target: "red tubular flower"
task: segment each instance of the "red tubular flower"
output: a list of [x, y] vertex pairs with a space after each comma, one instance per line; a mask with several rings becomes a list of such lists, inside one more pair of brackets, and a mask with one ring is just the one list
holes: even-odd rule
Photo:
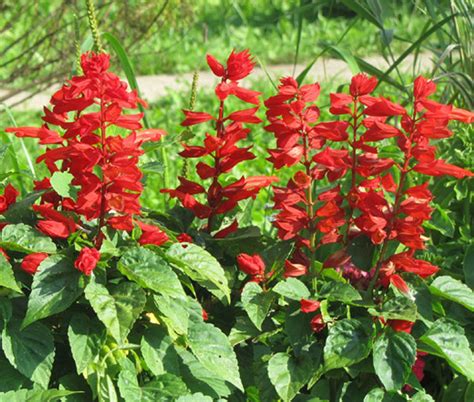
[[[49, 204], [59, 215], [39, 222], [38, 226], [43, 232], [55, 237], [66, 237], [76, 229], [71, 220], [61, 218], [67, 210], [77, 216], [76, 222], [80, 223], [80, 218], [87, 220], [98, 219], [98, 225], [95, 240], [99, 248], [103, 237], [101, 228], [106, 224], [118, 230], [133, 230], [132, 216], [140, 213], [139, 197], [142, 191], [141, 179], [142, 175], [137, 165], [139, 156], [144, 153], [140, 146], [146, 141], [156, 141], [165, 133], [161, 130], [140, 130], [143, 113], [125, 114], [125, 109], [137, 109], [139, 104], [146, 105], [137, 95], [137, 91], [128, 91], [126, 83], [109, 71], [109, 55], [88, 53], [81, 56], [82, 75], [74, 77], [61, 87], [51, 98], [51, 108], [44, 107], [43, 126], [39, 128], [31, 127], [9, 128], [5, 130], [21, 137], [33, 137], [38, 139], [40, 143], [52, 145], [38, 158], [38, 162], [44, 162], [52, 175], [55, 171], [69, 172], [73, 177], [71, 184], [78, 189], [77, 199], [63, 198], [55, 193], [47, 179], [35, 184], [35, 188], [45, 190], [41, 200], [42, 204]], [[114, 126], [130, 132], [126, 136], [110, 135], [110, 129]], [[88, 107], [93, 107], [97, 110], [86, 112]], [[38, 211], [44, 216], [43, 211]]]
[[263, 280], [265, 276], [265, 263], [261, 257], [258, 254], [250, 255], [242, 253], [237, 256], [237, 263], [240, 270], [245, 273], [252, 277], [252, 281], [259, 282]]
[[167, 234], [157, 227], [152, 225], [146, 224], [142, 222], [138, 222], [138, 225], [142, 231], [142, 233], [139, 239], [139, 244], [144, 245], [150, 244], [160, 246], [165, 243], [170, 239]]
[[181, 234], [177, 236], [177, 240], [182, 243], [193, 243], [193, 238], [189, 235], [185, 233], [181, 233]]
[[312, 318], [310, 322], [311, 328], [314, 331], [312, 332], [318, 333], [322, 331], [325, 327], [326, 325], [323, 320], [323, 318], [321, 314], [317, 314]]
[[4, 192], [4, 194], [0, 196], [0, 214], [2, 214], [7, 211], [11, 204], [15, 203], [19, 193], [11, 184], [9, 184], [5, 187]]
[[100, 254], [98, 250], [94, 248], [84, 247], [80, 252], [77, 258], [74, 263], [75, 268], [84, 273], [85, 275], [90, 276], [92, 272], [96, 267], [98, 262], [100, 259]]
[[211, 121], [215, 121], [215, 135], [207, 133], [202, 145], [193, 145], [183, 144], [184, 150], [179, 154], [185, 158], [200, 158], [207, 157], [207, 162], [199, 161], [196, 165], [196, 173], [203, 180], [212, 180], [208, 186], [201, 185], [184, 177], [179, 177], [180, 185], [175, 189], [167, 189], [161, 190], [180, 201], [184, 208], [191, 210], [198, 219], [207, 219], [207, 225], [203, 228], [209, 233], [214, 232], [215, 238], [224, 238], [239, 228], [236, 220], [230, 226], [220, 229], [216, 227], [216, 218], [233, 210], [242, 199], [255, 198], [260, 190], [278, 179], [274, 177], [243, 177], [236, 181], [223, 185], [221, 178], [225, 173], [229, 173], [238, 164], [244, 161], [254, 159], [255, 155], [250, 151], [250, 147], [237, 147], [237, 142], [246, 138], [250, 132], [249, 128], [244, 128], [242, 124], [256, 124], [262, 122], [255, 114], [258, 107], [240, 110], [224, 115], [225, 100], [230, 96], [234, 96], [246, 103], [258, 105], [260, 93], [241, 87], [239, 81], [249, 75], [254, 67], [254, 63], [247, 50], [240, 52], [233, 51], [229, 57], [225, 66], [219, 62], [211, 55], [207, 55], [207, 62], [213, 74], [222, 79], [216, 87], [215, 93], [219, 101], [219, 109], [216, 117], [204, 112], [184, 111], [185, 119], [181, 126], [190, 126]]
[[303, 313], [308, 313], [313, 312], [319, 309], [320, 307], [320, 302], [318, 301], [305, 299], [301, 299], [300, 303], [301, 307], [300, 308]]
[[411, 333], [411, 331], [414, 325], [414, 322], [412, 322], [404, 320], [387, 320], [387, 325], [391, 327], [394, 331], [398, 332], [402, 332]]
[[48, 253], [33, 253], [24, 257], [24, 258], [21, 263], [20, 267], [26, 272], [32, 275], [34, 275], [37, 271], [39, 266], [42, 262], [44, 260], [48, 257]]

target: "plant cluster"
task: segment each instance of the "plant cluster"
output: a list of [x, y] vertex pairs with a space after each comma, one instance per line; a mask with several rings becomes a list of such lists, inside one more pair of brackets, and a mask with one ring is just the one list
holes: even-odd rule
[[[232, 52], [224, 65], [208, 54], [207, 62], [216, 79], [216, 113], [185, 110], [184, 127], [206, 124], [205, 137], [184, 142], [181, 158], [196, 160], [195, 170], [184, 168], [177, 187], [160, 190], [180, 202], [169, 211], [149, 211], [139, 205], [143, 187], [139, 159], [150, 142], [158, 142], [166, 132], [142, 127], [143, 113], [132, 112], [147, 105], [110, 70], [108, 54], [87, 53], [81, 56], [81, 72], [66, 82], [52, 97], [40, 127], [12, 127], [4, 130], [19, 137], [33, 137], [46, 148], [36, 162], [46, 164], [48, 176], [34, 184], [35, 192], [21, 195], [10, 183], [0, 198], [1, 229], [0, 236], [0, 397], [20, 400], [179, 401], [243, 400], [260, 401], [399, 401], [468, 400], [474, 379], [473, 340], [473, 292], [456, 273], [438, 267], [429, 254], [429, 226], [437, 207], [426, 176], [446, 176], [466, 181], [473, 173], [437, 157], [437, 141], [453, 136], [450, 122], [473, 123], [474, 113], [434, 101], [435, 83], [420, 76], [414, 82], [410, 102], [402, 105], [377, 94], [378, 80], [360, 73], [353, 77], [347, 91], [330, 94], [329, 121], [321, 119], [319, 83], [303, 84], [290, 76], [281, 79], [275, 95], [265, 100], [266, 122], [257, 117], [261, 93], [241, 86], [241, 80], [250, 75], [255, 65], [248, 51]], [[274, 171], [289, 170], [291, 178], [285, 185], [274, 176], [238, 177], [233, 168], [256, 157], [247, 144], [251, 126], [255, 135], [275, 137], [267, 158]], [[273, 233], [264, 236], [257, 227], [240, 227], [246, 203], [264, 189], [273, 193]], [[239, 102], [250, 104], [251, 108], [229, 109]]]

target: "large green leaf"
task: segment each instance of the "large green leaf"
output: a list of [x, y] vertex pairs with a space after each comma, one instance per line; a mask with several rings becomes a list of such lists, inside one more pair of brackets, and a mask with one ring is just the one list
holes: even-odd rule
[[242, 292], [241, 298], [243, 306], [253, 324], [261, 331], [261, 326], [269, 311], [272, 302], [274, 298], [274, 294], [270, 291], [264, 291], [256, 282], [248, 282], [245, 286]]
[[232, 346], [234, 346], [250, 338], [258, 336], [260, 332], [250, 320], [247, 316], [240, 316], [236, 318], [236, 322], [231, 331], [229, 335], [229, 340]]
[[345, 303], [349, 303], [356, 300], [361, 300], [362, 298], [358, 291], [348, 283], [344, 283], [331, 281], [323, 284], [323, 285], [318, 293], [319, 299], [324, 298], [330, 301], [340, 301]]
[[14, 225], [8, 225], [0, 232], [0, 247], [8, 250], [17, 251], [25, 253], [41, 252], [50, 253], [56, 253], [56, 246], [52, 240], [48, 237], [43, 235], [30, 226], [21, 223]]
[[29, 389], [20, 389], [20, 390], [5, 392], [7, 393], [0, 393], [0, 401], [17, 402], [48, 402], [57, 401], [68, 396], [81, 393], [77, 391], [60, 390], [54, 389], [43, 390]]
[[170, 261], [192, 279], [208, 290], [222, 301], [230, 302], [230, 291], [224, 269], [216, 259], [208, 252], [199, 246], [192, 244], [187, 244], [175, 243], [167, 250], [167, 255], [173, 259]]
[[402, 397], [400, 394], [392, 392], [386, 392], [381, 388], [374, 388], [364, 398], [363, 402], [406, 402], [406, 398]]
[[[470, 381], [474, 381], [474, 360], [472, 351], [468, 340], [465, 335], [462, 327], [457, 323], [445, 318], [441, 318], [434, 323], [431, 327], [420, 339], [422, 343], [418, 348], [439, 356], [445, 359], [451, 367], [468, 378]], [[423, 344], [426, 344], [428, 348], [424, 348]]]
[[403, 332], [396, 332], [390, 329], [375, 340], [373, 348], [373, 363], [375, 371], [381, 382], [388, 391], [398, 391], [406, 384], [416, 357], [416, 342], [410, 334]]
[[142, 287], [147, 288], [164, 295], [173, 296], [177, 296], [184, 295], [184, 291], [180, 282], [177, 276], [172, 270], [166, 261], [149, 249], [141, 247], [127, 249], [119, 261], [117, 266], [120, 272], [129, 279], [137, 283]]
[[236, 356], [228, 339], [224, 333], [219, 329], [211, 324], [201, 323], [195, 323], [189, 327], [188, 338], [188, 343], [191, 350], [202, 365], [216, 376], [231, 383], [236, 387], [242, 390], [243, 388], [240, 378], [239, 369]]
[[88, 365], [96, 359], [99, 354], [102, 347], [105, 342], [106, 336], [105, 329], [97, 319], [92, 319], [84, 313], [76, 313], [71, 320], [68, 329], [68, 339], [78, 374], [80, 374], [86, 369]]
[[118, 382], [119, 392], [126, 402], [149, 402], [175, 400], [179, 397], [188, 393], [187, 387], [180, 378], [172, 374], [168, 373], [160, 375], [153, 380], [140, 386], [137, 379], [137, 375], [135, 371], [134, 365], [130, 360], [126, 360], [126, 368], [119, 373]]
[[310, 355], [305, 358], [301, 358], [297, 359], [286, 353], [280, 352], [272, 356], [268, 363], [268, 376], [276, 391], [283, 401], [291, 401], [303, 386], [307, 383], [311, 376], [314, 366]]
[[2, 337], [2, 344], [5, 355], [11, 364], [21, 373], [43, 388], [47, 388], [50, 378], [55, 352], [54, 343], [53, 338], [48, 328], [39, 323], [35, 323], [25, 329], [21, 330], [20, 327], [21, 321], [15, 318], [10, 320], [3, 330]]
[[431, 283], [430, 288], [431, 293], [437, 296], [453, 301], [462, 305], [471, 311], [474, 311], [474, 292], [466, 285], [460, 281], [453, 278], [449, 276], [439, 276]]
[[14, 368], [2, 354], [0, 357], [0, 379], [1, 377], [0, 386], [0, 392], [6, 392], [31, 387], [32, 384], [28, 378], [27, 378]]
[[85, 289], [85, 295], [99, 318], [119, 344], [123, 343], [137, 318], [142, 311], [146, 301], [146, 296], [144, 291], [137, 285], [130, 282], [126, 282], [110, 287], [110, 291], [104, 286], [92, 280]]
[[390, 319], [404, 320], [414, 322], [417, 316], [417, 308], [415, 303], [411, 300], [406, 297], [402, 296], [398, 296], [384, 301], [381, 307], [377, 309], [373, 308], [369, 308], [368, 311], [371, 315], [381, 317], [387, 320]]
[[141, 340], [141, 351], [145, 362], [152, 374], [156, 376], [168, 372], [178, 374], [179, 372], [179, 365], [177, 353], [172, 343], [172, 339], [167, 335], [165, 330], [160, 326], [153, 326], [146, 330]]
[[[184, 335], [187, 334], [188, 330], [189, 313], [185, 306], [183, 300], [180, 299], [181, 303], [175, 298], [167, 297], [169, 296], [154, 295], [153, 300], [159, 312], [159, 317], [166, 325], [170, 329], [180, 335]], [[186, 299], [184, 296], [182, 299]]]
[[276, 293], [288, 298], [294, 300], [300, 301], [301, 299], [305, 299], [310, 297], [310, 293], [308, 289], [304, 283], [299, 280], [295, 278], [289, 278], [284, 281], [279, 282], [272, 290]]
[[369, 321], [362, 321], [355, 319], [344, 319], [337, 322], [330, 328], [324, 349], [324, 353], [325, 369], [327, 370], [349, 366], [362, 360], [368, 356], [372, 347], [372, 327]]
[[31, 292], [28, 301], [28, 309], [23, 324], [24, 327], [38, 320], [66, 310], [83, 292], [82, 273], [74, 268], [72, 261], [66, 257], [55, 255], [47, 258], [40, 264], [38, 272], [34, 276]]
[[15, 291], [21, 293], [21, 289], [17, 284], [14, 275], [13, 270], [11, 265], [4, 256], [0, 253], [0, 288], [1, 286]]

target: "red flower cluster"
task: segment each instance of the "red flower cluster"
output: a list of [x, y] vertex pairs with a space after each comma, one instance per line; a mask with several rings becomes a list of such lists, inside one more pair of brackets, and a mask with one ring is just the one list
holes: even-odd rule
[[[254, 124], [262, 122], [255, 114], [258, 108], [260, 93], [241, 87], [239, 81], [249, 75], [255, 66], [247, 50], [238, 53], [232, 52], [225, 67], [209, 54], [206, 59], [214, 75], [222, 78], [214, 91], [220, 103], [217, 117], [207, 113], [184, 110], [185, 118], [181, 126], [190, 126], [211, 121], [215, 121], [215, 136], [207, 132], [202, 146], [183, 144], [184, 148], [180, 155], [185, 158], [200, 158], [207, 157], [209, 162], [201, 161], [196, 164], [196, 171], [201, 180], [212, 180], [207, 188], [202, 185], [183, 177], [179, 177], [180, 186], [175, 189], [166, 189], [162, 191], [179, 200], [184, 207], [192, 211], [196, 217], [207, 220], [206, 230], [210, 233], [216, 229], [216, 217], [232, 210], [238, 205], [239, 201], [256, 196], [260, 189], [271, 184], [277, 178], [261, 176], [242, 178], [231, 183], [221, 184], [219, 179], [222, 175], [231, 171], [239, 162], [256, 158], [249, 147], [239, 147], [235, 144], [248, 136], [250, 129], [244, 128], [242, 124]], [[230, 96], [234, 96], [243, 101], [257, 106], [247, 109], [235, 111], [225, 116], [224, 109], [225, 101]], [[238, 229], [238, 224], [235, 220], [231, 225], [213, 234], [218, 238], [224, 237]], [[204, 203], [197, 200], [196, 195], [204, 195]]]
[[5, 187], [3, 195], [0, 196], [0, 214], [2, 214], [7, 211], [10, 206], [11, 205], [15, 203], [19, 193], [11, 184], [9, 184]]
[[319, 118], [319, 110], [314, 104], [319, 95], [320, 89], [319, 83], [300, 86], [292, 77], [282, 78], [277, 94], [266, 100], [267, 116], [270, 124], [264, 128], [275, 135], [277, 148], [269, 150], [270, 156], [269, 161], [278, 169], [295, 165], [301, 165], [301, 170], [297, 171], [286, 187], [275, 187], [274, 194], [275, 209], [280, 211], [275, 218], [274, 224], [277, 228], [279, 238], [283, 240], [295, 239], [296, 249], [292, 257], [285, 265], [285, 276], [297, 276], [306, 274], [310, 260], [303, 250], [307, 249], [312, 254], [320, 245], [337, 242], [340, 238], [339, 229], [345, 222], [344, 210], [340, 207], [343, 200], [338, 186], [321, 192], [316, 199], [316, 182], [326, 177], [332, 182], [342, 176], [350, 165], [350, 158], [347, 151], [324, 147], [327, 141], [341, 142], [347, 140], [347, 123], [343, 122], [320, 123], [316, 124]]
[[[318, 301], [305, 299], [301, 299], [300, 304], [300, 308], [303, 313], [311, 313], [319, 310], [320, 306], [320, 302]], [[326, 326], [323, 319], [322, 314], [318, 314], [314, 315], [310, 322], [311, 329], [317, 333], [321, 332]]]
[[[126, 83], [109, 71], [109, 55], [89, 53], [83, 55], [81, 59], [83, 75], [73, 77], [54, 94], [51, 99], [52, 109], [44, 107], [43, 126], [39, 128], [33, 127], [7, 128], [6, 132], [13, 132], [19, 137], [35, 137], [42, 144], [48, 145], [46, 152], [38, 158], [38, 162], [44, 162], [52, 175], [57, 171], [70, 173], [73, 177], [71, 185], [78, 187], [77, 197], [62, 197], [53, 190], [48, 178], [36, 183], [35, 189], [44, 191], [41, 204], [34, 208], [43, 218], [38, 225], [38, 229], [51, 237], [65, 238], [75, 231], [81, 223], [76, 217], [82, 216], [87, 220], [99, 219], [95, 245], [100, 246], [102, 239], [102, 227], [107, 224], [116, 229], [129, 231], [133, 229], [132, 216], [140, 213], [139, 199], [142, 189], [140, 181], [142, 174], [137, 166], [138, 158], [143, 152], [141, 146], [144, 141], [157, 140], [163, 135], [163, 130], [146, 130], [140, 131], [142, 114], [125, 114], [123, 109], [137, 109], [139, 103], [145, 104], [137, 95], [136, 91], [128, 91]], [[111, 134], [113, 126], [131, 132], [125, 137]], [[56, 125], [63, 133], [50, 129]], [[89, 108], [93, 109], [89, 113], [85, 110]]]

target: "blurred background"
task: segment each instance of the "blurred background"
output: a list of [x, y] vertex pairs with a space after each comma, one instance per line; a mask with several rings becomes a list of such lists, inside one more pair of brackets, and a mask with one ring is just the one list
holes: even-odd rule
[[[362, 71], [378, 77], [380, 84], [377, 90], [403, 104], [409, 102], [413, 79], [421, 73], [438, 83], [437, 100], [469, 109], [473, 107], [473, 75], [474, 69], [472, 31], [473, 5], [472, 0], [123, 0], [119, 1], [89, 0], [0, 0], [0, 123], [2, 128], [14, 125], [41, 125], [40, 115], [54, 88], [75, 73], [78, 53], [91, 49], [94, 43], [90, 27], [90, 5], [94, 4], [98, 28], [105, 50], [112, 55], [112, 70], [139, 89], [150, 105], [146, 113], [147, 126], [164, 128], [168, 133], [163, 141], [147, 149], [141, 165], [148, 183], [143, 199], [144, 207], [159, 210], [171, 206], [158, 189], [174, 186], [184, 166], [177, 153], [184, 138], [200, 137], [203, 133], [197, 129], [184, 131], [179, 125], [182, 119], [181, 109], [189, 106], [193, 71], [200, 71], [195, 109], [213, 113], [216, 107], [211, 75], [206, 70], [205, 56], [208, 51], [223, 62], [232, 49], [250, 49], [259, 67], [253, 78], [247, 79], [245, 86], [262, 91], [264, 98], [272, 95], [280, 74], [293, 75], [301, 81], [320, 81], [323, 90], [318, 104], [324, 111], [330, 92], [345, 90], [352, 74]], [[458, 263], [473, 238], [472, 181], [459, 181], [444, 178], [435, 180], [434, 187], [438, 202], [431, 227], [434, 246], [442, 264]], [[44, 172], [32, 162], [40, 152], [34, 140], [11, 138], [2, 131], [0, 179], [8, 178], [26, 191], [32, 189], [32, 178], [44, 178]], [[456, 136], [440, 146], [440, 158], [473, 170], [472, 128], [455, 127]], [[235, 170], [234, 176], [270, 174], [270, 165], [265, 159], [273, 136], [258, 127], [249, 138], [257, 158]], [[254, 223], [269, 229], [267, 212], [271, 194], [264, 191], [255, 202], [251, 200], [240, 224]], [[396, 157], [394, 147], [389, 145], [383, 150], [386, 156]], [[329, 119], [325, 111], [321, 119]]]

